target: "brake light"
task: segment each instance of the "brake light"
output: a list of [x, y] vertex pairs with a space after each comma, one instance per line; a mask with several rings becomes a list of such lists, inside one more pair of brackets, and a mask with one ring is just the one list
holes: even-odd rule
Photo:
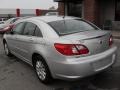
[[111, 35], [109, 39], [109, 45], [110, 47], [113, 43], [113, 36]]
[[89, 52], [88, 48], [86, 46], [79, 44], [61, 44], [58, 43], [54, 44], [54, 45], [57, 51], [64, 55], [70, 56], [75, 55], [79, 55], [88, 54]]

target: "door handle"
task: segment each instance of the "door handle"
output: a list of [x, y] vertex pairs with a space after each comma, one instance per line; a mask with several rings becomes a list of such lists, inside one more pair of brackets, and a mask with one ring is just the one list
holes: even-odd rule
[[19, 39], [17, 37], [14, 39]]
[[30, 41], [33, 41], [31, 38]]
[[32, 37], [31, 39], [30, 37], [30, 41], [33, 41]]

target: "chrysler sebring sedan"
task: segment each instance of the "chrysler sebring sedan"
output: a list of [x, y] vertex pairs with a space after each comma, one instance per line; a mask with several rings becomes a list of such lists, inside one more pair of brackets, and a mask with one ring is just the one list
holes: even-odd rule
[[103, 31], [93, 24], [89, 22], [79, 18], [65, 16], [67, 17], [57, 16], [43, 16], [39, 17], [33, 17], [21, 20], [18, 20], [14, 25], [11, 31], [5, 34], [3, 38], [4, 49], [7, 56], [9, 56], [12, 54], [16, 56], [22, 60], [28, 63], [33, 66], [39, 79], [42, 83], [46, 83], [50, 82], [53, 78], [55, 79], [74, 80], [93, 75], [104, 70], [108, 68], [112, 65], [114, 64], [116, 57], [116, 51], [117, 47], [113, 44], [113, 39], [111, 33], [107, 31]]

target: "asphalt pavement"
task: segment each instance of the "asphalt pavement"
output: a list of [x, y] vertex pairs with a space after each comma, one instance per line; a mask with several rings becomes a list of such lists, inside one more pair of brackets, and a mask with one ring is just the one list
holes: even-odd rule
[[2, 36], [0, 36], [0, 90], [120, 90], [120, 39], [115, 39], [114, 42], [118, 47], [117, 55], [118, 53], [117, 61], [113, 67], [108, 69], [105, 71], [93, 76], [88, 77], [75, 81], [71, 81], [57, 80], [53, 80], [53, 82], [49, 85], [45, 85], [40, 82], [37, 77], [35, 73], [33, 68], [29, 65], [25, 63], [19, 59], [13, 56], [14, 57], [10, 57], [10, 58], [5, 55], [4, 52], [2, 41]]

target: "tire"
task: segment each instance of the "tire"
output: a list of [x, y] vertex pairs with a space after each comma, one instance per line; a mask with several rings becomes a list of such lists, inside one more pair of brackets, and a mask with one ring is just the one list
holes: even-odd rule
[[34, 65], [33, 65], [35, 69], [35, 71], [40, 81], [45, 84], [49, 84], [52, 80], [52, 79], [48, 66], [44, 60], [40, 55], [38, 55], [34, 57], [35, 61]]
[[10, 51], [6, 42], [4, 44], [4, 49], [5, 53], [7, 56], [11, 56], [12, 55]]

